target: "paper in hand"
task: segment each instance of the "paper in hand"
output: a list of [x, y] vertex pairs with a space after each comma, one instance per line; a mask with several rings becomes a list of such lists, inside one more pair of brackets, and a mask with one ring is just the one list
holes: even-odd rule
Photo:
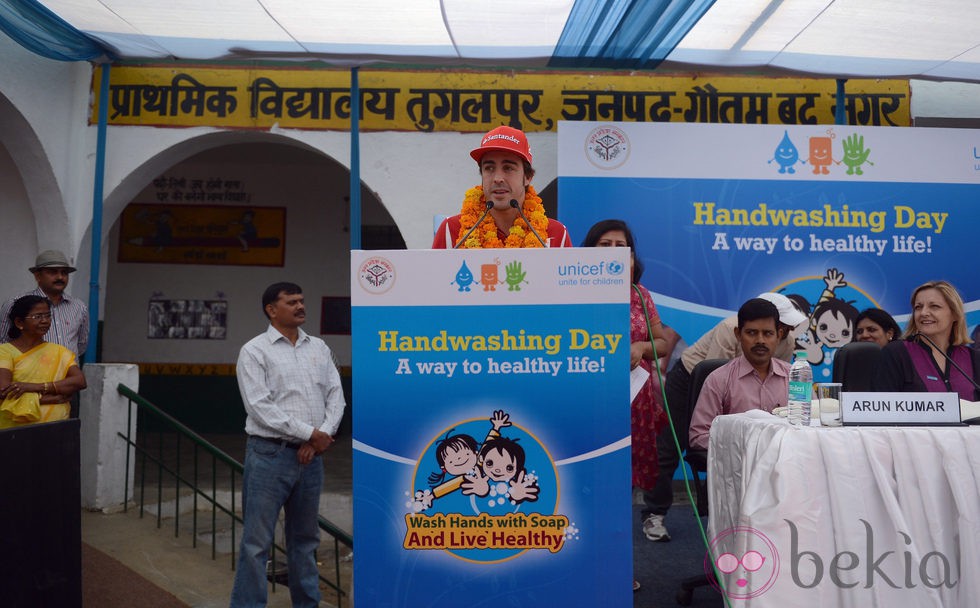
[[641, 389], [646, 382], [650, 375], [641, 365], [638, 365], [631, 370], [630, 379], [630, 403], [634, 400]]

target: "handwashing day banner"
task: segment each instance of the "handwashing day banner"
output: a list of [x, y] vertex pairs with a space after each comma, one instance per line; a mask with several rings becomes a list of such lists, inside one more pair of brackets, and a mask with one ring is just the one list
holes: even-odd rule
[[732, 315], [745, 300], [767, 291], [784, 292], [811, 320], [800, 332], [796, 341], [815, 368], [815, 380], [829, 380], [834, 352], [854, 337], [854, 316], [867, 307], [885, 308], [903, 325], [910, 313], [910, 291], [927, 280], [946, 279], [956, 286], [965, 300], [970, 331], [980, 322], [980, 280], [971, 261], [977, 252], [977, 227], [980, 223], [980, 130], [853, 127], [842, 125], [800, 126], [561, 122], [559, 129], [559, 215], [578, 244], [592, 224], [605, 218], [623, 218], [633, 229], [645, 271], [641, 281], [652, 293], [662, 318], [690, 344], [725, 316]]
[[629, 334], [630, 263], [626, 249], [565, 249], [525, 250], [353, 251], [351, 268], [352, 334], [353, 345], [354, 533], [359, 542], [354, 559], [354, 602], [369, 606], [498, 606], [627, 605], [632, 601], [632, 565], [630, 485]]

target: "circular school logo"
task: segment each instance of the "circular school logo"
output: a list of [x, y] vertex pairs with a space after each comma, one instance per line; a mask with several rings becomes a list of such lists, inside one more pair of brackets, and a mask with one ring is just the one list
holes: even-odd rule
[[587, 137], [585, 143], [586, 156], [590, 163], [603, 170], [609, 170], [617, 168], [624, 164], [629, 156], [631, 147], [628, 137], [623, 130], [613, 126], [601, 126], [592, 130]]
[[562, 549], [567, 539], [576, 537], [578, 531], [565, 515], [556, 513], [559, 495], [557, 471], [548, 451], [529, 431], [511, 422], [507, 412], [496, 410], [488, 418], [458, 421], [431, 440], [418, 461], [407, 503], [405, 548], [412, 550], [443, 550], [459, 558], [479, 563], [495, 563], [511, 559], [529, 550], [541, 550], [555, 554]]
[[386, 292], [393, 286], [396, 277], [394, 267], [392, 263], [384, 257], [376, 256], [365, 260], [358, 269], [358, 281], [362, 288], [369, 293], [376, 294], [380, 294]]

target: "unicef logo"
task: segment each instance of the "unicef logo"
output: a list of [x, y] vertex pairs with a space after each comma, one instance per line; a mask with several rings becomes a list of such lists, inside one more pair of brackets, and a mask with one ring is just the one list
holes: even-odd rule
[[617, 261], [610, 261], [607, 265], [608, 270], [609, 274], [614, 275], [619, 275], [623, 273], [625, 266], [621, 263]]
[[622, 166], [628, 159], [631, 147], [628, 137], [622, 129], [612, 126], [601, 126], [592, 130], [587, 137], [585, 143], [585, 150], [586, 156], [590, 163], [603, 170], [611, 170]]

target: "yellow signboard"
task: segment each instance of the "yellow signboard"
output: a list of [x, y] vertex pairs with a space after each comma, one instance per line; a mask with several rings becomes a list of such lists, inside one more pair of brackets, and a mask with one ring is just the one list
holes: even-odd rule
[[[359, 72], [361, 130], [482, 132], [502, 123], [529, 131], [554, 131], [558, 121], [675, 122], [766, 124], [833, 124], [836, 101], [835, 79], [761, 78], [714, 76], [661, 76], [650, 73], [583, 73], [548, 71], [421, 71], [364, 69]], [[351, 110], [350, 74], [347, 70], [272, 69], [125, 66], [112, 68], [108, 112], [110, 125], [125, 125], [269, 129], [273, 126], [312, 130], [349, 130]], [[910, 88], [907, 80], [848, 80], [845, 109], [847, 124], [865, 126], [910, 126]], [[92, 123], [97, 120], [99, 103], [98, 69], [93, 80]]]
[[285, 232], [285, 207], [249, 207], [206, 205], [176, 205], [131, 203], [123, 210], [119, 243], [119, 261], [183, 264], [282, 266], [284, 262]]

